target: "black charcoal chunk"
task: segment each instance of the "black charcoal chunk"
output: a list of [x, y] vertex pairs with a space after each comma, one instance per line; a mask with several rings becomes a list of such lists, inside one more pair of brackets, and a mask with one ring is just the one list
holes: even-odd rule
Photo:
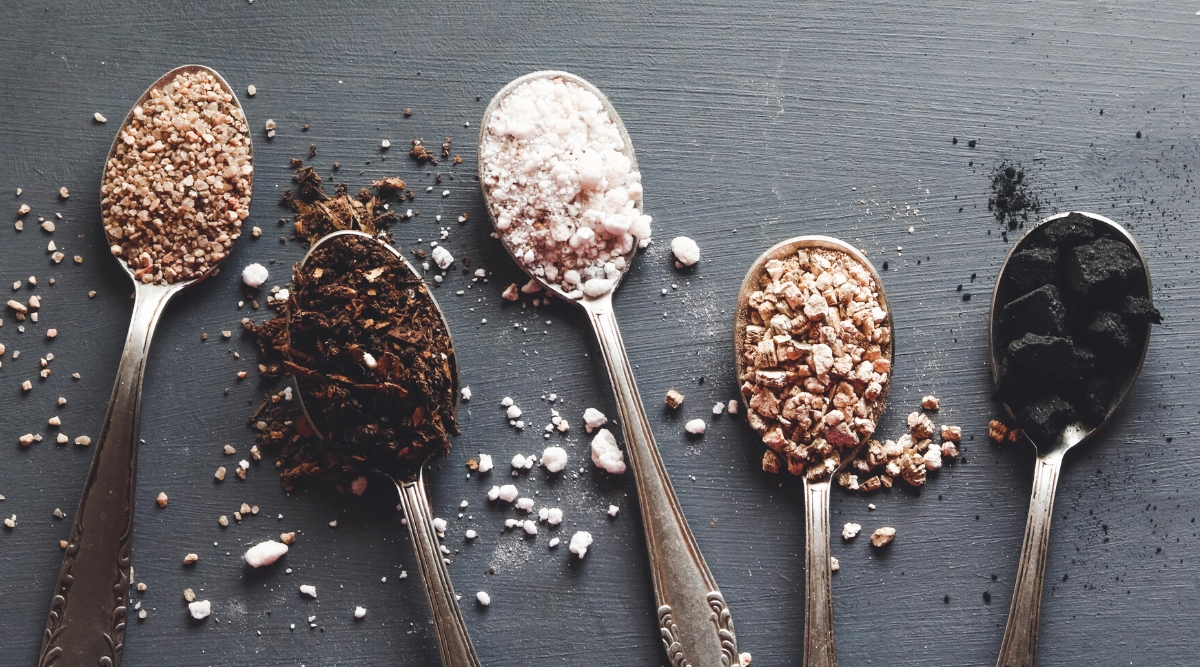
[[1059, 248], [1066, 248], [1091, 241], [1096, 238], [1095, 227], [1092, 220], [1078, 213], [1072, 213], [1064, 218], [1048, 223], [1041, 228], [1042, 238], [1047, 245]]
[[993, 398], [1015, 407], [1044, 390], [1040, 382], [1027, 373], [1014, 361], [1006, 357], [999, 360], [997, 367], [997, 390]]
[[1163, 318], [1161, 314], [1153, 305], [1150, 298], [1127, 296], [1119, 304], [1118, 311], [1128, 322], [1141, 324], [1150, 323], [1158, 324], [1162, 322]]
[[1058, 383], [1073, 383], [1080, 382], [1091, 372], [1096, 358], [1090, 351], [1076, 345], [1070, 337], [1043, 336], [1030, 333], [1012, 342], [1008, 348], [1008, 355], [1027, 375]]
[[1045, 285], [1008, 303], [1002, 310], [1002, 321], [1009, 337], [1018, 338], [1027, 333], [1051, 336], [1060, 336], [1064, 334], [1067, 311], [1062, 301], [1060, 290], [1055, 285]]
[[1070, 249], [1066, 254], [1064, 271], [1066, 278], [1072, 289], [1090, 301], [1108, 297], [1117, 297], [1127, 292], [1135, 282], [1144, 280], [1141, 262], [1132, 249], [1124, 243], [1109, 238], [1101, 238], [1093, 242]]
[[1107, 352], [1118, 352], [1132, 350], [1134, 346], [1129, 330], [1121, 316], [1116, 313], [1101, 310], [1088, 325], [1086, 336], [1087, 343], [1097, 350]]
[[1011, 256], [1005, 269], [1006, 280], [1010, 281], [1011, 286], [1020, 293], [1024, 293], [1044, 285], [1056, 282], [1058, 274], [1059, 251], [1055, 248], [1041, 248], [1036, 247], [1014, 252]]
[[1075, 411], [1072, 406], [1063, 400], [1056, 394], [1049, 394], [1026, 406], [1017, 414], [1020, 425], [1036, 444], [1043, 446], [1048, 446], [1056, 443], [1065, 427], [1075, 420]]
[[1088, 382], [1083, 397], [1074, 402], [1082, 417], [1086, 418], [1093, 424], [1098, 424], [1107, 414], [1113, 398], [1112, 384], [1107, 378], [1099, 377]]

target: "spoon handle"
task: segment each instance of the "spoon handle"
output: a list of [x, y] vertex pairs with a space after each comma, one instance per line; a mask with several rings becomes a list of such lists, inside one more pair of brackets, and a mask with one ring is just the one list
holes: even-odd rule
[[155, 326], [166, 304], [183, 285], [142, 285], [137, 286], [133, 313], [111, 398], [99, 437], [94, 444], [94, 454], [67, 543], [44, 634], [39, 666], [85, 666], [119, 667], [126, 624], [126, 607], [131, 579], [131, 542], [133, 525], [136, 470], [143, 371]]
[[834, 633], [832, 594], [832, 577], [830, 541], [830, 481], [810, 482], [806, 479], [804, 483], [805, 493], [805, 523], [806, 545], [805, 568], [805, 610], [803, 667], [835, 667], [837, 663]]
[[1032, 495], [1010, 611], [996, 667], [1034, 667], [1036, 663], [1038, 635], [1046, 560], [1055, 492], [1062, 463], [1063, 451], [1054, 451], [1036, 460]]
[[585, 300], [584, 304], [596, 333], [613, 388], [630, 463], [635, 479], [658, 609], [661, 636], [672, 667], [725, 667], [738, 664], [738, 654], [733, 623], [725, 602], [689, 528], [657, 448], [643, 404], [640, 398], [612, 308], [611, 293], [598, 299]]
[[417, 481], [397, 483], [426, 596], [433, 620], [443, 667], [480, 667], [480, 662], [470, 639], [446, 566], [432, 522], [432, 513], [425, 490], [422, 474]]

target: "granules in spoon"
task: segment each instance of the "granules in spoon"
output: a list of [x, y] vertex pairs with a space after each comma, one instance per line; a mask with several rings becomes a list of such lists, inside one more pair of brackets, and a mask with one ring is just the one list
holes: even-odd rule
[[622, 151], [627, 148], [619, 127], [595, 93], [562, 78], [541, 78], [522, 83], [501, 97], [484, 130], [479, 157], [483, 187], [488, 193], [497, 231], [518, 262], [527, 270], [559, 286], [571, 298], [600, 296], [611, 290], [637, 246], [649, 244], [651, 217], [641, 213], [642, 178]]
[[[367, 471], [380, 470], [401, 481], [414, 478], [427, 457], [445, 454], [449, 448], [448, 434], [456, 434], [452, 345], [441, 315], [422, 281], [398, 258], [373, 240], [348, 234], [322, 242], [294, 275], [291, 293], [275, 318], [252, 330], [258, 335], [266, 368], [276, 367], [295, 377], [306, 409], [324, 440], [311, 437], [285, 438], [280, 467], [285, 487], [304, 477], [322, 477], [344, 482]], [[298, 427], [298, 435], [306, 437], [305, 428]]]
[[828, 479], [843, 459], [874, 433], [887, 388], [890, 369], [891, 333], [876, 283], [868, 270], [847, 253], [826, 249], [810, 249], [767, 262], [745, 307], [750, 308], [745, 329], [739, 333], [744, 367], [741, 390], [748, 403], [747, 421], [774, 455], [785, 458], [788, 472], [816, 481]]
[[183, 71], [163, 87], [150, 90], [148, 101], [134, 108], [129, 124], [121, 129], [114, 155], [106, 162], [101, 202], [105, 227], [112, 254], [123, 258], [139, 282], [166, 284], [198, 278], [223, 259], [239, 235], [242, 222], [248, 217], [253, 171], [247, 127], [243, 111], [217, 78], [207, 71]]

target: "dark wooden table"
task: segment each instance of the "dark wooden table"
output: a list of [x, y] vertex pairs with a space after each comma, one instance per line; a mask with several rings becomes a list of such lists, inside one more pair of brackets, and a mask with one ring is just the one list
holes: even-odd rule
[[[1200, 17], [1188, 3], [712, 3], [451, 3], [283, 2], [279, 0], [135, 3], [49, 2], [8, 4], [0, 35], [0, 185], [7, 210], [0, 234], [0, 289], [12, 298], [11, 282], [37, 276], [43, 320], [22, 333], [5, 312], [0, 395], [0, 515], [18, 515], [15, 530], [0, 529], [0, 665], [34, 665], [68, 522], [52, 518], [55, 507], [73, 514], [92, 450], [55, 444], [46, 419], [59, 413], [65, 434], [97, 436], [131, 309], [130, 284], [105, 247], [97, 205], [102, 159], [131, 101], [162, 72], [189, 61], [212, 65], [252, 98], [242, 97], [255, 135], [256, 193], [250, 219], [264, 237], [239, 241], [220, 275], [177, 298], [160, 324], [147, 371], [134, 558], [146, 618], [128, 629], [126, 666], [437, 664], [436, 645], [395, 499], [377, 487], [363, 499], [281, 491], [269, 455], [242, 481], [213, 482], [213, 470], [246, 456], [253, 439], [245, 420], [272, 386], [256, 381], [254, 347], [238, 330], [241, 317], [267, 315], [239, 307], [241, 267], [262, 261], [280, 286], [304, 250], [277, 221], [288, 213], [275, 204], [290, 181], [289, 161], [316, 145], [315, 166], [355, 189], [389, 173], [416, 185], [415, 218], [394, 227], [397, 244], [426, 247], [445, 226], [452, 254], [490, 272], [486, 285], [455, 269], [436, 291], [455, 332], [463, 381], [475, 397], [461, 408], [462, 437], [428, 481], [435, 509], [450, 521], [451, 571], [484, 665], [657, 665], [663, 663], [632, 478], [603, 479], [589, 463], [580, 413], [589, 405], [616, 414], [598, 351], [581, 313], [564, 304], [522, 308], [498, 297], [520, 274], [491, 233], [474, 173], [477, 125], [489, 97], [510, 79], [535, 69], [562, 68], [583, 75], [607, 92], [627, 123], [638, 153], [656, 240], [625, 279], [616, 301], [626, 340], [677, 494], [734, 614], [740, 645], [760, 665], [797, 665], [801, 656], [803, 520], [797, 484], [758, 471], [760, 449], [743, 421], [720, 417], [700, 440], [685, 437], [682, 423], [737, 395], [731, 360], [731, 312], [743, 271], [764, 248], [791, 235], [822, 232], [854, 242], [882, 266], [897, 325], [895, 382], [881, 434], [899, 435], [905, 415], [929, 392], [943, 398], [938, 420], [964, 427], [964, 460], [939, 472], [920, 493], [833, 494], [833, 522], [897, 527], [896, 543], [879, 553], [863, 538], [833, 544], [838, 647], [842, 665], [992, 665], [1005, 622], [1031, 482], [1028, 448], [989, 445], [985, 425], [994, 417], [985, 330], [990, 289], [1008, 245], [988, 207], [991, 174], [1005, 160], [1021, 164], [1045, 211], [1087, 209], [1124, 223], [1144, 246], [1166, 323], [1155, 330], [1143, 374], [1112, 426], [1068, 463], [1060, 485], [1042, 620], [1041, 665], [1195, 665], [1200, 623], [1197, 459], [1196, 296], [1197, 46]], [[542, 451], [550, 391], [573, 426], [564, 438], [574, 473], [553, 481], [537, 469], [514, 482], [567, 514], [564, 526], [528, 540], [501, 527], [512, 511], [487, 506], [485, 490], [508, 477], [508, 458]], [[282, 564], [252, 572], [240, 560], [246, 546], [285, 530], [301, 535]], [[441, 164], [442, 185], [405, 155], [414, 137], [437, 143], [449, 135], [463, 165]], [[694, 271], [674, 270], [667, 245], [680, 233], [698, 240], [704, 259]], [[590, 530], [596, 542], [582, 563], [547, 542]], [[507, 426], [498, 403], [506, 395], [522, 405], [531, 424], [522, 434]], [[214, 605], [210, 620], [192, 622], [181, 594], [189, 586]], [[491, 477], [467, 479], [464, 463], [483, 450], [498, 460]], [[677, 416], [657, 407], [672, 386], [688, 396]], [[260, 515], [220, 528], [242, 502], [261, 507]], [[22, 202], [33, 207], [22, 233], [10, 227]], [[54, 352], [49, 379], [37, 379], [38, 358]], [[45, 248], [52, 238], [69, 258], [55, 266]], [[48, 436], [28, 449], [16, 442], [27, 431]], [[35, 223], [62, 212], [52, 237]], [[298, 585], [315, 584], [319, 599], [301, 599]], [[280, 124], [274, 141], [261, 131], [268, 117]], [[479, 589], [492, 595], [488, 610], [472, 600]], [[187, 552], [201, 554], [195, 568], [180, 564]]]

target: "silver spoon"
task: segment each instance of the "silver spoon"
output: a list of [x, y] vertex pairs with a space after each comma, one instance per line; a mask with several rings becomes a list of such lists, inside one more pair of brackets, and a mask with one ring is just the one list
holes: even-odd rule
[[[467, 631], [440, 548], [433, 522], [433, 513], [426, 494], [423, 476], [425, 468], [436, 453], [431, 453], [430, 458], [423, 463], [416, 479], [399, 482], [381, 471], [373, 471], [396, 485], [406, 518], [425, 592], [434, 622], [442, 664], [446, 667], [479, 667], [480, 663]], [[354, 230], [341, 230], [326, 235], [313, 244], [296, 268], [296, 273], [302, 273], [307, 262], [317, 249], [339, 237], [357, 236], [378, 244], [389, 252], [413, 275], [420, 278], [413, 266], [392, 246], [365, 233]], [[453, 395], [457, 400], [459, 385], [456, 357], [452, 351], [448, 359], [451, 375]], [[450, 336], [448, 323], [432, 293], [425, 289], [424, 294], [438, 311], [446, 336]], [[324, 437], [304, 405], [304, 391], [296, 391], [303, 412], [317, 435]]]
[[[996, 667], [1033, 667], [1036, 663], [1038, 637], [1044, 577], [1054, 499], [1063, 459], [1067, 451], [1087, 440], [1109, 421], [1139, 375], [1147, 352], [1151, 325], [1147, 323], [1143, 338], [1144, 344], [1135, 367], [1131, 368], [1111, 402], [1103, 420], [1090, 429], [1078, 421], [1067, 426], [1054, 442], [1037, 442], [1026, 433], [1037, 452], [1031, 500], [1009, 615]], [[989, 318], [989, 342], [994, 379], [999, 382], [1000, 356], [997, 349], [997, 296], [1013, 253], [1025, 247], [1035, 229], [1072, 214], [1068, 212], [1048, 217], [1029, 229], [1021, 240], [1013, 245], [997, 277], [997, 287], [993, 292]], [[1078, 212], [1099, 227], [1105, 227], [1125, 239], [1138, 256], [1143, 269], [1147, 299], [1153, 294], [1148, 264], [1137, 242], [1124, 228], [1106, 217], [1086, 212]], [[1011, 417], [1016, 418], [1013, 409], [1006, 403], [1005, 408]]]
[[[803, 667], [833, 667], [837, 664], [833, 617], [830, 536], [830, 495], [832, 480], [849, 466], [868, 444], [865, 440], [850, 453], [843, 456], [836, 470], [824, 481], [811, 481], [804, 477], [805, 512], [805, 610]], [[767, 262], [773, 259], [782, 259], [805, 249], [815, 248], [838, 251], [847, 254], [869, 271], [875, 283], [880, 307], [887, 312], [887, 327], [894, 332], [891, 310], [888, 306], [881, 278], [865, 255], [852, 246], [835, 238], [814, 235], [797, 237], [780, 242], [760, 255], [747, 272], [739, 292], [734, 319], [734, 354], [737, 377], [741, 378], [745, 370], [745, 359], [742, 334], [750, 322], [748, 301], [751, 294], [757, 290]], [[876, 423], [884, 411], [891, 377], [891, 371], [876, 404], [872, 416]], [[894, 344], [886, 345], [890, 365], [894, 360]], [[743, 394], [741, 398], [745, 411], [751, 409]]]
[[[39, 664], [119, 667], [123, 647], [131, 569], [131, 545], [142, 385], [145, 363], [156, 324], [170, 299], [185, 288], [218, 272], [216, 264], [198, 278], [164, 285], [141, 282], [121, 258], [117, 260], [135, 282], [134, 308], [113, 391], [66, 547], [45, 630]], [[152, 89], [163, 87], [181, 73], [208, 72], [232, 97], [235, 108], [241, 108], [231, 87], [215, 70], [199, 65], [187, 65], [168, 72], [142, 93], [120, 127], [127, 128], [134, 116], [133, 109], [146, 102]], [[120, 130], [106, 158], [106, 164], [118, 153]], [[249, 132], [246, 140], [252, 158]]]
[[[690, 530], [660, 456], [633, 374], [613, 312], [612, 294], [620, 278], [613, 282], [613, 289], [598, 297], [569, 298], [559, 286], [531, 273], [545, 290], [583, 307], [596, 333], [612, 384], [638, 495], [656, 599], [662, 640], [672, 666], [725, 667], [737, 664], [739, 657], [733, 623], [728, 608]], [[499, 103], [513, 88], [536, 78], [561, 78], [595, 94], [619, 129], [624, 143], [623, 152], [634, 170], [638, 169], [630, 138], [615, 109], [599, 89], [576, 75], [559, 71], [539, 71], [521, 77], [504, 86], [489, 103], [482, 120], [479, 141], [481, 148], [492, 116]], [[484, 186], [483, 195], [494, 225], [496, 217], [495, 204]], [[505, 243], [510, 256], [515, 251]]]

